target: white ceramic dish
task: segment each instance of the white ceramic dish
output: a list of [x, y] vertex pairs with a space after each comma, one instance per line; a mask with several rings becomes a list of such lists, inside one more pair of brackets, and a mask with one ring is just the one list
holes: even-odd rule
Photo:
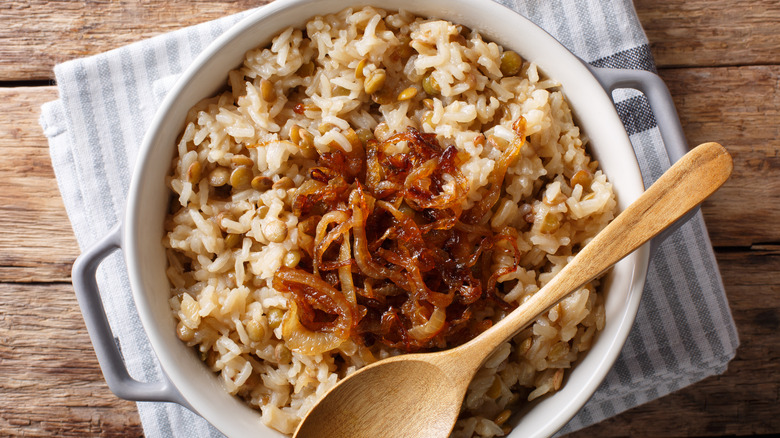
[[[166, 260], [162, 246], [163, 223], [169, 196], [164, 180], [188, 109], [203, 98], [213, 95], [225, 85], [228, 71], [239, 65], [246, 51], [269, 42], [271, 38], [288, 26], [301, 26], [312, 16], [340, 11], [349, 4], [343, 0], [279, 0], [259, 10], [228, 31], [204, 51], [187, 70], [162, 104], [144, 140], [133, 179], [123, 225], [81, 256], [74, 266], [74, 285], [107, 382], [116, 395], [127, 399], [177, 402], [192, 409], [230, 437], [274, 437], [282, 435], [262, 425], [259, 413], [225, 391], [217, 378], [175, 334], [175, 322], [168, 305], [170, 287], [165, 274]], [[381, 1], [358, 0], [349, 2], [353, 6], [372, 5], [391, 10], [404, 9], [421, 16], [441, 18], [477, 29], [484, 37], [517, 51], [523, 58], [535, 61], [547, 75], [560, 81], [581, 127], [591, 140], [590, 148], [613, 183], [622, 210], [643, 191], [642, 177], [630, 142], [606, 89], [627, 86], [643, 89], [650, 99], [658, 119], [671, 120], [667, 128], [661, 126], [666, 140], [679, 134], [679, 126], [665, 87], [658, 77], [647, 72], [599, 71], [587, 66], [548, 34], [523, 17], [489, 0], [385, 0]], [[649, 257], [649, 249], [644, 247], [616, 265], [606, 284], [606, 325], [593, 347], [567, 377], [564, 387], [558, 392], [535, 403], [513, 419], [515, 427], [510, 437], [550, 436], [568, 422], [592, 395], [615, 361], [627, 337], [637, 311]], [[123, 248], [139, 316], [169, 381], [148, 383], [137, 382], [130, 378], [118, 353], [105, 318], [94, 281], [94, 271], [103, 257], [119, 246]], [[682, 154], [670, 153], [673, 159]]]

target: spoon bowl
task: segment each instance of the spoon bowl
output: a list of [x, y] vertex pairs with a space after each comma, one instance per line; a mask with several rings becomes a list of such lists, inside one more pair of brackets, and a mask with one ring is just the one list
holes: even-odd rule
[[[381, 436], [383, 432], [389, 436], [447, 436], [459, 413], [460, 404], [448, 401], [464, 398], [469, 380], [457, 379], [450, 372], [445, 361], [452, 358], [448, 355], [412, 354], [392, 357], [377, 363], [380, 366], [368, 366], [356, 372], [328, 393], [327, 398], [339, 401], [317, 404], [298, 430], [296, 436], [307, 437], [353, 437], [364, 436], [365, 431], [374, 429], [372, 423], [380, 416], [385, 423], [393, 424], [393, 428], [372, 436]], [[397, 400], [403, 400], [410, 405], [423, 410], [418, 412], [402, 409], [385, 410]], [[430, 403], [440, 398], [445, 403]]]
[[728, 179], [733, 166], [731, 158], [725, 149], [717, 143], [705, 143], [695, 148], [676, 163], [590, 242], [551, 280], [539, 291], [495, 325], [472, 340], [456, 348], [439, 352], [396, 356], [370, 365], [348, 376], [322, 398], [302, 421], [295, 433], [295, 438], [326, 437], [336, 438], [417, 437], [422, 438], [447, 437], [456, 421], [464, 395], [474, 374], [496, 348], [569, 294], [598, 276], [689, 212], [715, 191]]

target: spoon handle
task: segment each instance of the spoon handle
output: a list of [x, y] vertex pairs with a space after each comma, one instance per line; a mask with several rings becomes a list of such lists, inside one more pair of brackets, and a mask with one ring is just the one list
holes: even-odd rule
[[513, 336], [530, 322], [569, 294], [593, 279], [662, 231], [703, 201], [728, 179], [733, 166], [731, 157], [722, 146], [716, 143], [704, 143], [693, 149], [675, 164], [593, 239], [549, 282], [528, 300], [487, 331], [462, 347], [471, 351], [467, 354], [459, 354], [459, 358], [472, 357], [475, 367], [481, 366], [485, 358], [501, 344]]

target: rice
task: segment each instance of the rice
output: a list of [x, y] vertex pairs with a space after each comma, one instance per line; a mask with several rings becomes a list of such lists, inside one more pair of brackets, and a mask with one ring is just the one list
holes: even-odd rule
[[[517, 71], [507, 72], [507, 51], [473, 31], [448, 22], [365, 7], [310, 19], [304, 29], [288, 28], [263, 47], [248, 52], [241, 67], [229, 73], [227, 91], [199, 103], [189, 111], [167, 182], [173, 194], [164, 237], [172, 293], [169, 303], [178, 322], [177, 333], [223, 381], [225, 389], [260, 410], [264, 424], [289, 435], [313, 404], [342, 378], [369, 363], [401, 352], [379, 343], [368, 345], [352, 338], [323, 354], [305, 354], [290, 348], [281, 330], [294, 300], [272, 287], [271, 278], [283, 267], [293, 268], [302, 260], [306, 238], [290, 203], [320, 154], [337, 149], [349, 152], [368, 136], [381, 141], [410, 127], [434, 135], [441, 144], [453, 145], [468, 158], [459, 167], [469, 186], [463, 209], [472, 208], [490, 189], [490, 177], [502, 152], [513, 139], [513, 121], [525, 119], [525, 145], [507, 171], [499, 197], [485, 223], [493, 229], [515, 229], [516, 250], [498, 244], [491, 254], [490, 271], [507, 270], [499, 279], [502, 300], [514, 307], [533, 295], [615, 216], [616, 203], [612, 186], [585, 149], [587, 140], [574, 122], [569, 107], [556, 81], [544, 77], [533, 62], [522, 61]], [[565, 371], [589, 348], [606, 319], [597, 280], [577, 290], [496, 351], [473, 379], [452, 437], [505, 435], [509, 413], [524, 403], [560, 389]], [[499, 306], [478, 318], [498, 319], [506, 312]], [[404, 142], [394, 144], [403, 153]]]

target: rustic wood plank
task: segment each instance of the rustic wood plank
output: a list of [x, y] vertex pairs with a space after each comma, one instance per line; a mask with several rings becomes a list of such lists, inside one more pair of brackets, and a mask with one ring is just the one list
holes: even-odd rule
[[[157, 0], [131, 1], [5, 0], [0, 9], [0, 81], [49, 80], [53, 78], [52, 68], [56, 63], [98, 53], [172, 30], [214, 19], [270, 2], [266, 0], [221, 0], [190, 2]], [[780, 4], [774, 0], [637, 0], [635, 6], [651, 43], [659, 66], [702, 66], [780, 63], [780, 33], [777, 25], [780, 21]]]
[[252, 8], [270, 2], [269, 0], [248, 0], [178, 1], [152, 0], [146, 1], [124, 0], [117, 1], [65, 0], [5, 0], [0, 7], [0, 64], [0, 81], [21, 81], [53, 79], [53, 65], [67, 60], [96, 54], [150, 37]]
[[5, 230], [0, 235], [0, 281], [69, 281], [72, 263], [79, 251], [64, 209], [49, 157], [48, 145], [38, 122], [41, 104], [58, 96], [55, 87], [15, 88], [0, 88], [0, 101], [8, 103], [0, 108], [0, 119], [7, 122], [0, 124], [0, 154], [4, 157], [0, 162], [0, 177], [5, 189], [0, 191], [0, 229]]
[[689, 142], [692, 146], [707, 141], [715, 141], [723, 144], [734, 157], [735, 170], [730, 180], [705, 203], [703, 210], [714, 246], [740, 246], [747, 247], [759, 242], [780, 242], [780, 86], [780, 66], [749, 66], [741, 67], [660, 70], [660, 74], [669, 86]]
[[780, 64], [780, 2], [772, 0], [634, 0], [638, 15], [648, 37], [657, 64], [662, 67], [679, 66], [722, 66], [768, 64]]
[[[70, 284], [35, 285], [0, 284], [0, 436], [142, 436], [142, 431], [133, 403], [120, 400], [111, 394], [103, 381]], [[576, 437], [604, 436], [710, 436], [736, 434], [771, 433], [780, 429], [780, 419], [774, 413], [780, 392], [780, 339], [775, 335], [780, 327], [780, 247], [766, 247], [759, 251], [723, 252], [718, 256], [742, 343], [737, 356], [725, 374], [711, 378], [659, 400], [644, 405], [571, 436]]]
[[724, 374], [715, 376], [568, 436], [568, 438], [608, 437], [707, 436], [774, 434], [780, 431], [780, 417], [776, 414], [780, 396], [780, 339], [777, 335], [780, 326], [780, 245], [753, 251], [719, 252], [717, 255], [733, 315], [738, 328], [741, 343], [736, 356]]
[[[705, 204], [703, 209], [714, 245], [749, 247], [754, 244], [780, 241], [780, 178], [777, 171], [780, 167], [780, 94], [776, 84], [780, 81], [780, 66], [758, 66], [754, 67], [703, 69], [670, 69], [660, 71], [672, 91], [690, 144], [713, 140], [723, 143], [735, 157], [735, 169], [730, 181]], [[0, 190], [0, 228], [16, 230], [14, 234], [0, 232], [0, 281], [68, 281], [71, 262], [79, 253], [64, 211], [49, 159], [47, 142], [38, 124], [40, 104], [57, 97], [55, 87], [0, 88], [0, 98], [9, 103], [0, 112], [4, 120], [15, 121], [0, 126], [0, 150], [7, 159], [0, 161], [0, 179], [13, 182], [14, 190]]]
[[[714, 245], [725, 248], [717, 254], [743, 346], [727, 372], [609, 420], [573, 436], [698, 436], [772, 434], [780, 430], [776, 409], [778, 398], [780, 306], [778, 199], [780, 188], [778, 65], [778, 2], [771, 0], [736, 3], [728, 0], [636, 0], [637, 10], [650, 39], [660, 67], [774, 64], [734, 68], [661, 69], [661, 74], [670, 86], [691, 145], [715, 139], [728, 147], [736, 161], [732, 180], [703, 208]], [[0, 193], [0, 229], [12, 231], [0, 234], [0, 436], [142, 436], [142, 429], [133, 403], [116, 399], [104, 385], [69, 284], [12, 284], [16, 282], [68, 282], [70, 264], [78, 253], [53, 177], [46, 142], [37, 124], [39, 104], [57, 97], [54, 87], [0, 89], [5, 102], [0, 127], [0, 150], [6, 158], [0, 162], [0, 180], [8, 183]], [[54, 63], [107, 50], [146, 37], [248, 8], [260, 2], [170, 2], [159, 0], [141, 2], [9, 0], [0, 6], [0, 80], [48, 80]]]
[[108, 437], [143, 436], [135, 403], [119, 399], [109, 391], [101, 373], [72, 289], [71, 284], [16, 284], [0, 283], [0, 436], [65, 437], [104, 436]]

